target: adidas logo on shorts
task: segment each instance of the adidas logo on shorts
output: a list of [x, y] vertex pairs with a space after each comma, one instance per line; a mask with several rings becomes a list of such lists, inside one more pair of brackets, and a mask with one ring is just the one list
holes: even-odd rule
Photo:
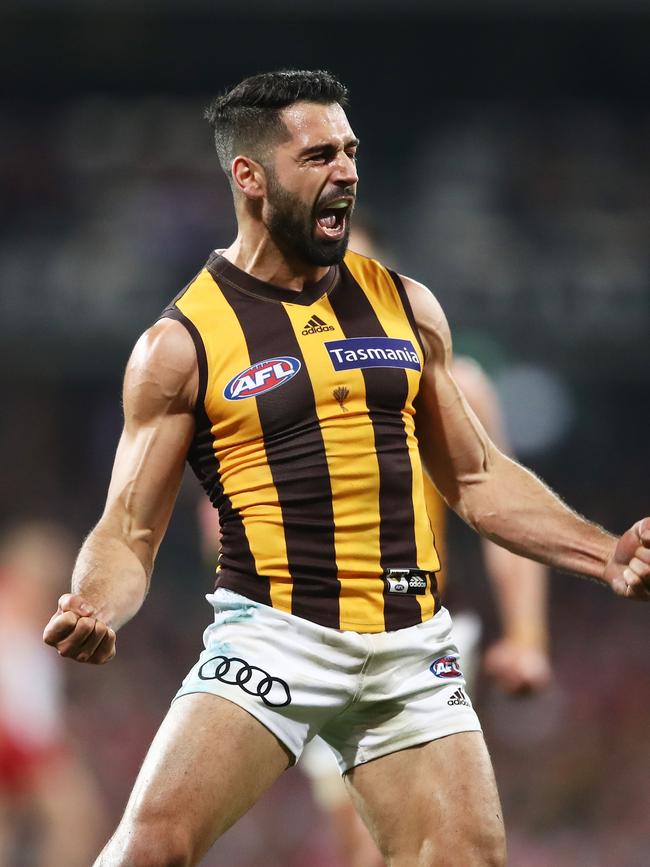
[[409, 580], [409, 587], [412, 589], [426, 589], [426, 582], [420, 575], [414, 575]]
[[470, 704], [466, 696], [461, 688], [458, 688], [453, 694], [446, 704], [453, 706], [463, 705], [469, 707]]
[[317, 316], [313, 315], [308, 321], [302, 331], [302, 335], [306, 335], [324, 332], [334, 331], [336, 329], [332, 326], [328, 325], [321, 319]]

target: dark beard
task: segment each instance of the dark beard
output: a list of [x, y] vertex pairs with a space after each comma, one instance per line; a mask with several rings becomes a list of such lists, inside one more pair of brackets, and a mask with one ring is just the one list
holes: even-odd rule
[[274, 172], [267, 169], [268, 186], [267, 197], [270, 213], [266, 226], [274, 242], [287, 258], [297, 258], [312, 265], [325, 266], [341, 263], [347, 250], [349, 240], [351, 208], [346, 219], [346, 228], [344, 236], [338, 240], [318, 239], [314, 237], [315, 214], [295, 196], [288, 192], [279, 182]]

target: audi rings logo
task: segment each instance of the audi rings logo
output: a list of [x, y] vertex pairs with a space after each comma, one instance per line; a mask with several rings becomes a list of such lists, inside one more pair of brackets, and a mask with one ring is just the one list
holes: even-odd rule
[[203, 680], [218, 680], [225, 684], [238, 686], [247, 694], [260, 697], [267, 706], [274, 707], [285, 707], [291, 703], [291, 696], [288, 684], [281, 679], [270, 675], [262, 669], [253, 665], [249, 665], [244, 659], [219, 655], [212, 658], [201, 665], [198, 671], [199, 678]]

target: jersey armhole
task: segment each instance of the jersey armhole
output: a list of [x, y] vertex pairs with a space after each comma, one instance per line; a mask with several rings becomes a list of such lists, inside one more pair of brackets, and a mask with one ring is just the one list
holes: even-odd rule
[[394, 284], [408, 320], [414, 334], [422, 352], [423, 357], [426, 359], [427, 355], [419, 331], [407, 293], [399, 274], [391, 269], [387, 270]]
[[196, 402], [194, 409], [194, 414], [198, 426], [204, 427], [207, 419], [208, 423], [205, 401], [207, 389], [208, 370], [207, 356], [203, 340], [195, 324], [173, 303], [158, 316], [158, 321], [167, 318], [180, 322], [188, 332], [194, 344], [197, 359], [198, 373], [198, 386]]

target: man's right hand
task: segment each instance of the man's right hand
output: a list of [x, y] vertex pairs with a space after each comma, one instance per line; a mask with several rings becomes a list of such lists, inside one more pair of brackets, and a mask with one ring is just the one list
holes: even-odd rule
[[116, 635], [114, 630], [95, 616], [96, 612], [92, 605], [79, 595], [65, 594], [59, 598], [57, 611], [49, 621], [44, 631], [43, 638], [45, 643], [54, 647], [61, 656], [71, 658], [81, 662], [100, 665], [110, 661], [115, 655]]

